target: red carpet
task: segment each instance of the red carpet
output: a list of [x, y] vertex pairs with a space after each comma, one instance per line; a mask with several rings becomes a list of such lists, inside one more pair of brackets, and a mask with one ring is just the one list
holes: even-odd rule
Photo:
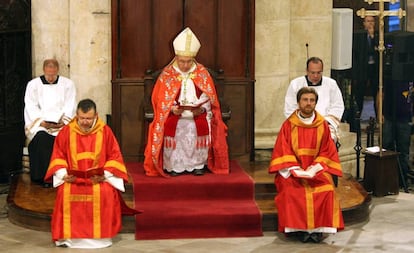
[[236, 161], [231, 161], [231, 173], [227, 175], [215, 175], [207, 172], [204, 176], [182, 175], [173, 178], [151, 177], [145, 176], [142, 163], [127, 163], [128, 170], [133, 180], [135, 200], [135, 207], [144, 212], [136, 217], [136, 239], [173, 239], [194, 238], [237, 237], [262, 236], [261, 214], [254, 201], [254, 182], [243, 170]]

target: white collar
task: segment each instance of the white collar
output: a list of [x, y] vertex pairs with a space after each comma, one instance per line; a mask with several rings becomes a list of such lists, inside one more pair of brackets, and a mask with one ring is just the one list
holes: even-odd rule
[[316, 114], [315, 116], [315, 112], [313, 112], [312, 116], [307, 118], [306, 118], [302, 116], [301, 117], [300, 110], [298, 110], [297, 113], [298, 118], [305, 124], [309, 125], [312, 124], [313, 120], [314, 121]]

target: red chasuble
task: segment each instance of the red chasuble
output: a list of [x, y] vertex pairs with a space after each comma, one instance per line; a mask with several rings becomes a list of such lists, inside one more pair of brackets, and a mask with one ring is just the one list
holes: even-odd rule
[[[294, 112], [283, 124], [275, 144], [269, 169], [269, 173], [275, 173], [275, 182], [277, 193], [275, 199], [276, 207], [278, 211], [278, 231], [285, 232], [285, 227], [301, 230], [308, 230], [323, 227], [331, 227], [339, 229], [343, 229], [344, 226], [342, 214], [338, 200], [335, 194], [335, 189], [331, 174], [339, 176], [342, 176], [342, 171], [338, 155], [334, 141], [331, 139], [328, 125], [322, 116], [317, 113], [315, 119], [312, 124], [307, 125], [302, 122]], [[299, 178], [291, 175], [286, 179], [280, 175], [278, 171], [284, 169], [294, 166], [298, 166], [305, 170], [311, 165], [318, 164], [322, 165], [323, 170], [310, 179]]]
[[[154, 118], [149, 127], [148, 134], [148, 139], [145, 151], [144, 168], [147, 176], [167, 176], [163, 171], [162, 152], [167, 120], [170, 115], [171, 109], [176, 98], [180, 91], [181, 85], [180, 73], [175, 70], [173, 64], [169, 64], [161, 73], [154, 87], [152, 94], [152, 103], [154, 110]], [[211, 122], [211, 141], [208, 159], [208, 167], [214, 174], [229, 174], [229, 169], [228, 148], [226, 139], [227, 133], [227, 127], [222, 120], [220, 107], [214, 83], [206, 68], [201, 64], [197, 63], [195, 70], [192, 72], [191, 77], [197, 89], [199, 89], [207, 95], [211, 104], [211, 108], [213, 115]]]
[[[57, 187], [55, 206], [52, 216], [51, 227], [53, 240], [83, 238], [112, 238], [120, 231], [122, 223], [121, 218], [121, 203], [123, 203], [119, 191], [108, 183], [104, 182], [97, 184], [92, 184], [90, 179], [78, 177], [74, 183], [65, 183]], [[110, 128], [102, 121], [98, 119], [93, 129], [87, 133], [82, 132], [75, 119], [61, 130], [56, 138], [50, 164], [44, 180], [50, 181], [56, 171], [62, 168], [70, 169], [76, 171], [85, 171], [91, 168], [101, 168], [112, 173], [116, 176], [126, 181], [128, 180], [127, 174], [119, 146]]]

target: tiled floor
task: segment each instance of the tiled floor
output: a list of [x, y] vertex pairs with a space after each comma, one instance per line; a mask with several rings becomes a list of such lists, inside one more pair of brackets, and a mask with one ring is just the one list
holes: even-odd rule
[[[199, 252], [241, 253], [250, 252], [265, 253], [270, 252], [287, 253], [300, 252], [395, 252], [401, 253], [409, 252], [414, 252], [414, 194], [402, 193], [398, 195], [372, 199], [370, 219], [365, 222], [348, 226], [344, 230], [334, 235], [328, 236], [321, 244], [303, 243], [285, 238], [282, 234], [267, 231], [262, 237], [240, 238], [194, 239], [172, 240], [142, 240], [138, 241], [134, 239], [134, 234], [119, 234], [115, 239], [112, 247], [98, 250], [101, 252], [142, 252], [149, 253], [168, 252], [172, 253]], [[51, 241], [51, 236], [49, 232], [41, 232], [27, 229], [11, 224], [7, 218], [5, 206], [7, 194], [0, 194], [0, 248], [2, 252], [29, 252], [33, 253], [70, 252], [91, 252], [91, 250], [56, 248]]]

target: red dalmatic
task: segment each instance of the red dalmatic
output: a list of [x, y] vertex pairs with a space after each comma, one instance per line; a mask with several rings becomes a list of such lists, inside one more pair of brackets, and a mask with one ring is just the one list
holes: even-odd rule
[[[55, 207], [52, 216], [51, 228], [53, 240], [83, 238], [112, 238], [120, 231], [122, 223], [121, 218], [121, 206], [123, 201], [118, 190], [108, 183], [104, 182], [96, 184], [92, 184], [91, 180], [87, 178], [77, 178], [74, 183], [65, 183], [57, 187]], [[118, 144], [110, 128], [99, 119], [92, 130], [87, 133], [82, 132], [77, 124], [75, 119], [61, 130], [55, 141], [54, 147], [49, 167], [44, 180], [51, 180], [55, 172], [61, 168], [83, 171], [92, 168], [101, 168], [126, 181], [128, 180], [126, 169], [123, 160]]]
[[[340, 229], [344, 228], [343, 218], [338, 199], [335, 194], [335, 188], [331, 175], [342, 176], [342, 171], [338, 155], [334, 141], [331, 139], [329, 128], [323, 117], [317, 113], [314, 121], [309, 125], [303, 123], [298, 117], [295, 112], [283, 124], [275, 144], [269, 169], [269, 173], [276, 173], [275, 178], [275, 183], [277, 191], [275, 201], [278, 212], [278, 230], [285, 233], [285, 228], [291, 228], [299, 230], [309, 230], [317, 228], [327, 227]], [[279, 174], [279, 170], [290, 168], [294, 166], [298, 166], [305, 170], [310, 166], [319, 163], [324, 169], [311, 179], [298, 178], [291, 175], [287, 178], [285, 178]]]

